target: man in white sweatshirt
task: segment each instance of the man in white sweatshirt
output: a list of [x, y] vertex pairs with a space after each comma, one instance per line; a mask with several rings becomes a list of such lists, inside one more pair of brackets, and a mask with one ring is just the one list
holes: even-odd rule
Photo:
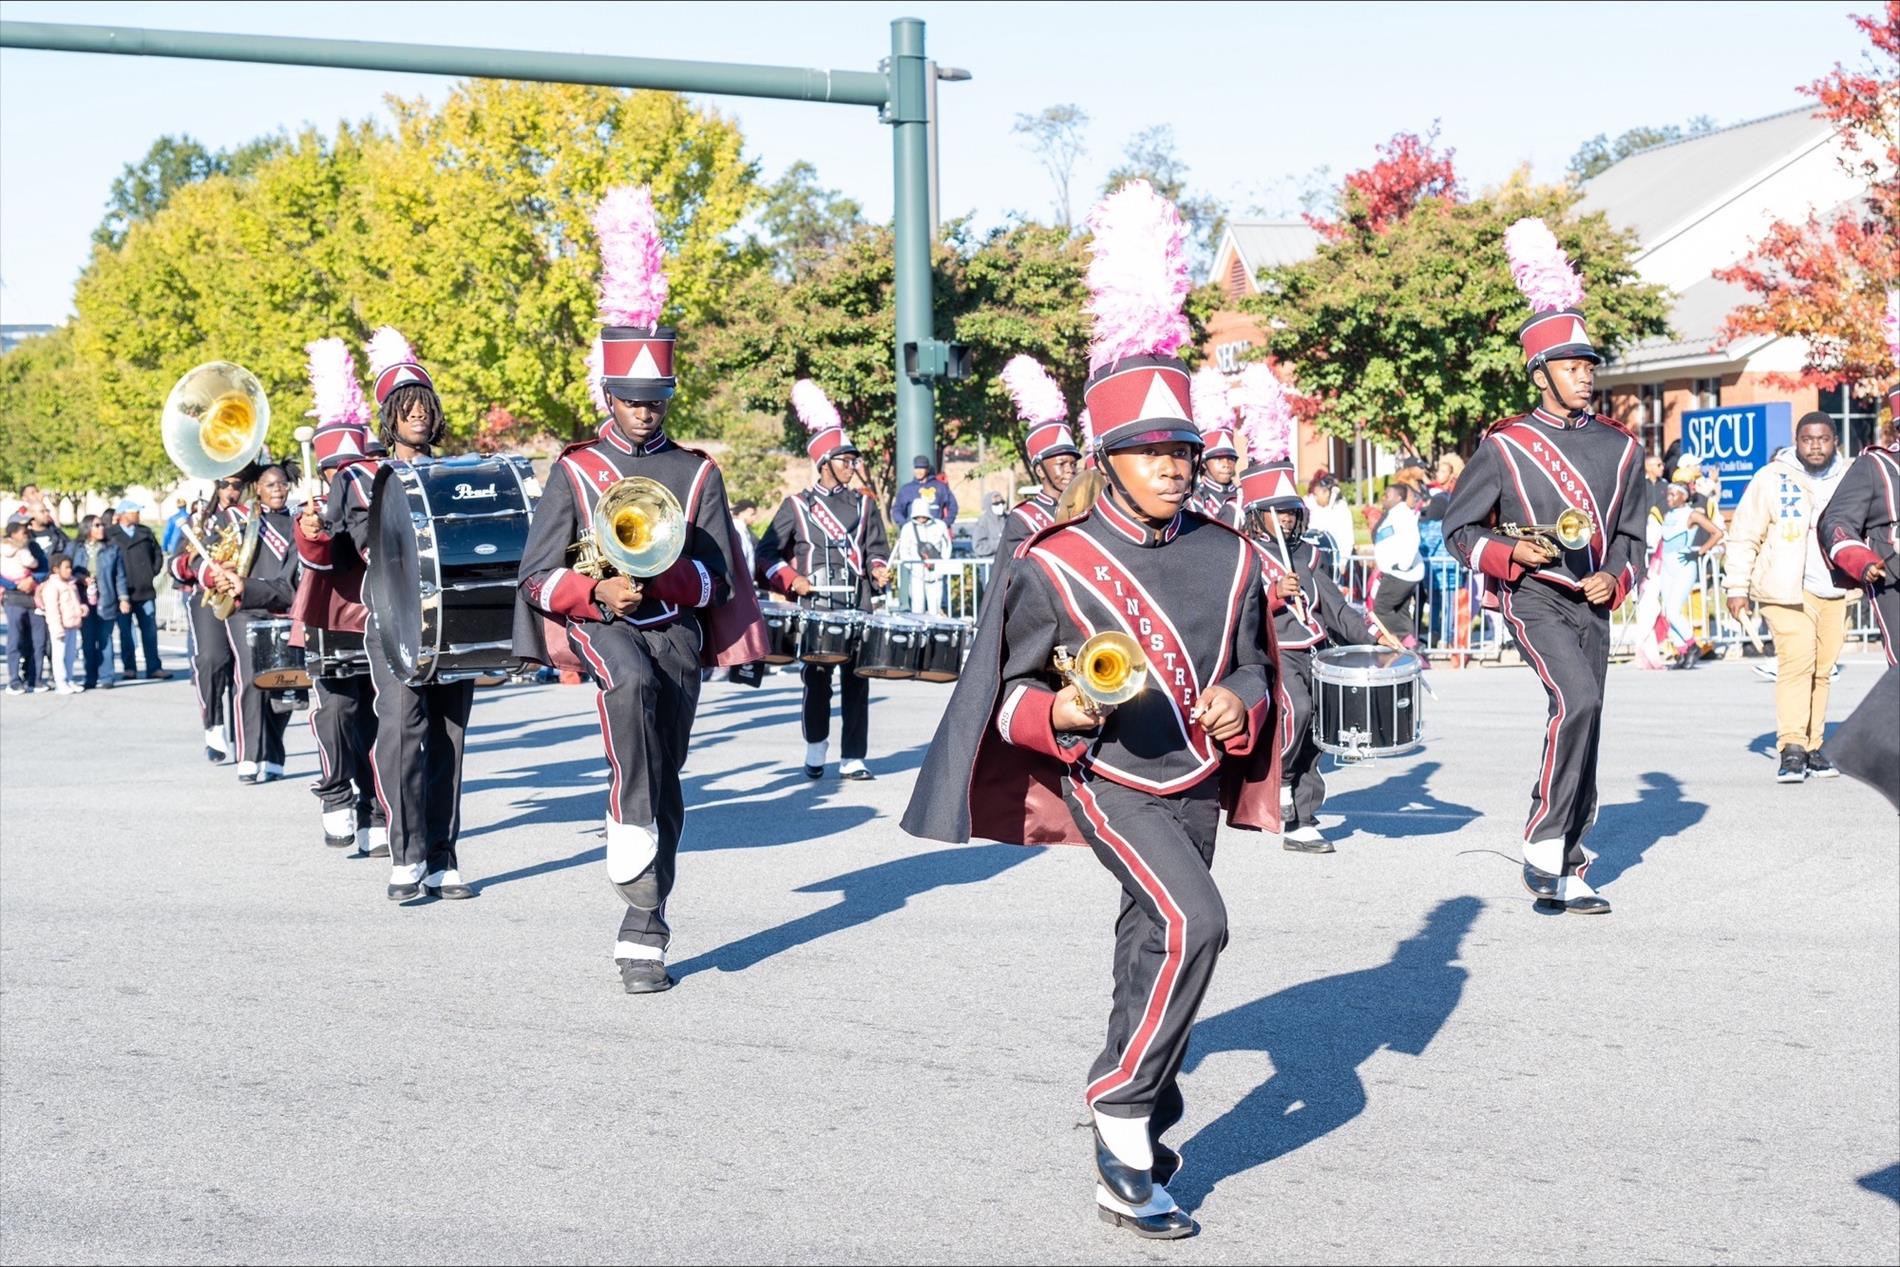
[[1416, 628], [1413, 616], [1413, 601], [1425, 567], [1419, 553], [1419, 527], [1415, 504], [1419, 490], [1411, 483], [1394, 479], [1384, 492], [1384, 512], [1374, 532], [1373, 548], [1375, 571], [1370, 598], [1371, 612], [1382, 629], [1409, 648], [1416, 644]]
[[1754, 600], [1773, 633], [1777, 656], [1776, 719], [1779, 782], [1796, 783], [1811, 777], [1837, 777], [1838, 771], [1821, 751], [1831, 674], [1845, 639], [1845, 619], [1852, 592], [1839, 586], [1817, 543], [1816, 524], [1848, 465], [1838, 460], [1836, 431], [1830, 415], [1811, 411], [1798, 421], [1794, 443], [1752, 477], [1729, 525], [1724, 585], [1729, 613], [1746, 624], [1748, 602]]

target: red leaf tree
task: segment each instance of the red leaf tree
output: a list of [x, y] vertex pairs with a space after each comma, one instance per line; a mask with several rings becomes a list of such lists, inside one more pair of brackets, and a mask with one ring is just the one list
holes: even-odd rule
[[1751, 334], [1803, 338], [1809, 351], [1799, 374], [1768, 376], [1780, 388], [1816, 387], [1876, 391], [1895, 373], [1880, 332], [1886, 289], [1900, 280], [1900, 95], [1900, 0], [1888, 0], [1884, 15], [1851, 17], [1870, 44], [1859, 70], [1841, 66], [1800, 90], [1813, 98], [1840, 133], [1842, 166], [1868, 189], [1863, 199], [1841, 210], [1811, 210], [1804, 220], [1774, 222], [1739, 264], [1715, 272], [1717, 278], [1744, 286], [1756, 297], [1729, 315], [1719, 336], [1726, 343]]
[[1456, 201], [1462, 196], [1453, 165], [1454, 149], [1437, 150], [1438, 130], [1436, 123], [1424, 138], [1409, 132], [1398, 133], [1377, 148], [1378, 160], [1368, 167], [1347, 174], [1335, 203], [1339, 219], [1331, 220], [1309, 214], [1304, 219], [1327, 240], [1336, 241], [1354, 230], [1376, 236], [1407, 216], [1427, 196]]

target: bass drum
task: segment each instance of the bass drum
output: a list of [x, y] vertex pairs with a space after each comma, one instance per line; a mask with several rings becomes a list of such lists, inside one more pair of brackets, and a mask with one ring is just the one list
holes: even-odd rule
[[308, 688], [312, 683], [306, 667], [306, 649], [291, 645], [292, 622], [289, 618], [255, 617], [248, 622], [247, 648], [251, 681], [256, 688], [268, 691], [288, 691]]
[[1313, 665], [1314, 693], [1311, 733], [1317, 747], [1347, 760], [1399, 755], [1418, 747], [1423, 739], [1420, 707], [1422, 660], [1413, 653], [1380, 647], [1358, 646], [1320, 650]]
[[760, 604], [767, 645], [767, 653], [761, 658], [765, 664], [782, 665], [796, 662], [799, 657], [799, 638], [802, 610], [795, 605], [781, 602], [767, 601]]
[[922, 620], [896, 613], [881, 613], [865, 617], [855, 673], [869, 679], [898, 680], [916, 678], [922, 658], [927, 627]]
[[377, 472], [371, 502], [371, 553], [363, 592], [380, 653], [403, 681], [412, 686], [513, 672], [521, 664], [513, 649], [513, 625], [519, 569], [539, 488], [527, 459], [518, 456], [468, 457], [385, 462]]
[[955, 681], [959, 676], [971, 633], [971, 626], [962, 621], [940, 618], [932, 618], [925, 621], [925, 640], [917, 676], [920, 680], [939, 683]]

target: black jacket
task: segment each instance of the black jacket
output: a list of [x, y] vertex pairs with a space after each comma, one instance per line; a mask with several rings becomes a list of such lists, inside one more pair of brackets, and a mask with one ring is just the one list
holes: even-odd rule
[[110, 540], [120, 548], [128, 583], [127, 598], [134, 604], [153, 600], [156, 596], [155, 579], [163, 567], [163, 555], [156, 537], [150, 528], [140, 523], [129, 529], [115, 523], [108, 535]]

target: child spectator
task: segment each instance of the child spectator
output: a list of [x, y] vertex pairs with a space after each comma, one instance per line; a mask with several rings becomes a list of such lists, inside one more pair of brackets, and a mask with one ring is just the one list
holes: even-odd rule
[[86, 609], [75, 581], [71, 557], [61, 554], [52, 557], [50, 574], [36, 594], [36, 601], [44, 617], [48, 633], [55, 690], [63, 694], [78, 694], [84, 689], [73, 681], [75, 662], [79, 648], [79, 632], [83, 624]]

